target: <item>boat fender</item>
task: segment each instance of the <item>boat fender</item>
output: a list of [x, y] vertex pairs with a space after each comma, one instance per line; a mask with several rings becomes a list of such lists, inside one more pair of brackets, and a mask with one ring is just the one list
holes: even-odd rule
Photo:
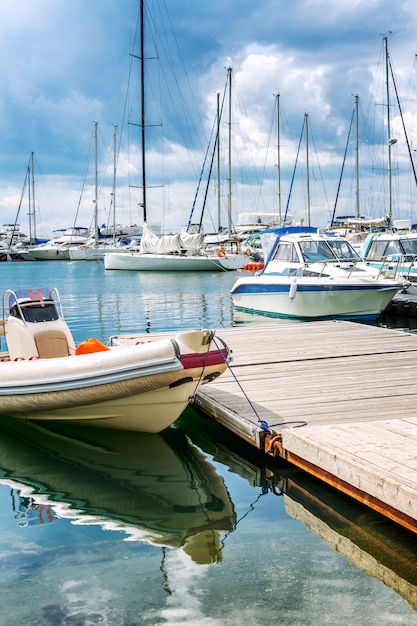
[[297, 279], [295, 279], [292, 283], [289, 290], [289, 298], [290, 300], [294, 300], [296, 296], [297, 290]]
[[224, 257], [226, 256], [226, 252], [224, 248], [220, 248], [218, 251], [218, 256], [220, 257]]

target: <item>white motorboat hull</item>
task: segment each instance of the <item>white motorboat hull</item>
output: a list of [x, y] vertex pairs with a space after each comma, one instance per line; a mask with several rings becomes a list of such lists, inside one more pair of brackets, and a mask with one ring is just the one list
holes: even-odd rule
[[317, 279], [280, 277], [264, 275], [244, 277], [237, 279], [231, 293], [234, 306], [243, 310], [283, 317], [308, 319], [325, 318], [359, 318], [375, 319], [388, 305], [391, 300], [401, 287], [398, 281], [365, 281], [356, 283], [349, 279], [328, 281]]
[[231, 271], [243, 268], [247, 262], [247, 257], [239, 254], [232, 254], [222, 257], [215, 255], [192, 255], [170, 254], [142, 254], [138, 252], [122, 252], [118, 253], [106, 253], [104, 256], [104, 266], [106, 270], [158, 271]]
[[46, 248], [42, 248], [44, 249], [33, 247], [32, 249], [25, 251], [22, 255], [25, 260], [39, 261], [58, 260], [69, 260], [69, 249], [61, 249], [57, 247]]

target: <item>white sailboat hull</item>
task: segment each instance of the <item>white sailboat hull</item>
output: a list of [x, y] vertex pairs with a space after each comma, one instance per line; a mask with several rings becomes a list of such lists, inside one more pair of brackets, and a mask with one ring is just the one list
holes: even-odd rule
[[231, 271], [243, 268], [247, 262], [247, 257], [239, 254], [233, 254], [222, 257], [215, 255], [193, 255], [171, 254], [142, 254], [138, 252], [122, 252], [118, 253], [106, 253], [104, 256], [104, 267], [108, 270], [156, 271]]

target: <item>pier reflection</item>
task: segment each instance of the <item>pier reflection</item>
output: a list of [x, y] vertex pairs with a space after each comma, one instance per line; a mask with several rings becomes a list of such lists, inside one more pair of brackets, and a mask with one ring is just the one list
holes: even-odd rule
[[270, 499], [271, 511], [279, 509], [300, 522], [356, 567], [387, 585], [406, 600], [413, 609], [417, 611], [417, 537], [375, 512], [335, 491], [302, 471], [267, 458], [250, 446], [244, 445], [214, 422], [203, 417], [190, 406], [176, 425], [159, 435], [110, 431], [61, 425], [48, 428], [2, 416], [0, 431], [0, 484], [9, 485], [16, 524], [54, 523], [56, 517], [70, 519], [79, 524], [99, 524], [104, 528], [123, 532], [129, 539], [147, 542], [156, 546], [176, 548], [188, 555], [196, 565], [219, 562], [226, 550], [231, 533], [239, 533], [240, 523], [223, 477], [232, 473], [244, 479], [254, 490], [254, 498], [247, 512], [240, 513], [242, 519], [253, 513], [260, 496]]
[[197, 564], [221, 561], [220, 535], [222, 531], [231, 531], [235, 523], [235, 512], [223, 479], [205, 456], [182, 431], [172, 428], [159, 435], [143, 433], [120, 432], [89, 428], [78, 428], [62, 425], [53, 429], [3, 417], [0, 432], [0, 483], [10, 486], [14, 514], [19, 525], [51, 522], [56, 516], [73, 520], [78, 524], [98, 524], [107, 529], [122, 531], [131, 539], [167, 547], [182, 548]]
[[344, 556], [350, 563], [367, 574], [381, 581], [403, 597], [413, 609], [417, 611], [417, 536], [397, 525], [375, 512], [349, 499], [299, 470], [295, 470], [285, 475], [270, 475], [271, 485], [283, 495], [285, 509], [287, 514], [303, 523], [305, 527], [328, 543], [331, 548]]
[[[222, 428], [205, 418], [201, 424], [196, 413], [187, 421], [188, 432], [195, 443], [212, 455], [215, 460], [227, 465], [230, 471], [238, 473], [251, 484], [259, 486], [274, 496], [282, 497], [285, 511], [289, 516], [301, 522], [308, 530], [321, 538], [334, 550], [341, 554], [354, 566], [387, 585], [406, 600], [413, 609], [417, 611], [417, 535], [407, 530], [365, 506], [347, 497], [301, 470], [288, 465], [278, 464], [252, 452], [249, 448], [245, 448], [244, 457], [233, 451], [233, 439], [225, 440], [227, 436]], [[190, 414], [193, 409], [189, 408], [186, 413]]]

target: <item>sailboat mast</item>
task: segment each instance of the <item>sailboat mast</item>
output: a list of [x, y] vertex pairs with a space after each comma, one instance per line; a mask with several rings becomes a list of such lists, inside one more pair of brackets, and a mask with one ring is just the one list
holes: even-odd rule
[[220, 94], [221, 93], [217, 92], [217, 201], [218, 223], [218, 231], [220, 231], [221, 225], [221, 200], [220, 177]]
[[32, 223], [33, 225], [33, 237], [36, 244], [36, 228], [35, 205], [35, 189], [34, 166], [34, 153], [32, 150], [30, 159], [31, 165], [31, 175], [32, 197], [32, 205], [29, 209], [29, 235], [30, 241], [32, 236]]
[[360, 213], [359, 190], [359, 134], [358, 113], [359, 97], [357, 94], [355, 97], [355, 112], [356, 146], [355, 150], [356, 158], [356, 213], [355, 211], [356, 218], [360, 219]]
[[228, 78], [229, 102], [228, 104], [229, 108], [228, 115], [229, 119], [228, 124], [228, 232], [230, 238], [232, 231], [232, 221], [231, 216], [232, 212], [231, 197], [232, 192], [231, 187], [231, 100], [232, 96], [231, 92], [232, 82], [232, 68], [228, 66]]
[[142, 179], [143, 193], [142, 197], [143, 219], [145, 224], [147, 220], [146, 191], [146, 176], [145, 153], [145, 81], [144, 46], [144, 0], [140, 0], [140, 63], [141, 85], [141, 136], [142, 158]]
[[277, 173], [278, 205], [279, 223], [280, 227], [283, 226], [282, 221], [281, 196], [281, 174], [280, 151], [280, 95], [279, 92], [276, 96], [277, 118]]
[[116, 230], [116, 180], [117, 162], [117, 158], [116, 154], [117, 150], [117, 143], [116, 139], [117, 135], [117, 124], [114, 124], [113, 143], [113, 187], [112, 192], [113, 214], [113, 244], [115, 244]]
[[308, 113], [305, 113], [304, 119], [305, 125], [306, 147], [306, 173], [307, 195], [307, 210], [308, 218], [307, 222], [308, 226], [311, 226], [310, 203], [310, 189], [309, 166], [309, 149], [308, 126]]
[[94, 246], [97, 247], [98, 241], [98, 122], [94, 122], [94, 133], [95, 155], [95, 187], [94, 210]]
[[390, 219], [392, 215], [392, 170], [391, 151], [391, 147], [396, 141], [391, 138], [391, 128], [390, 105], [389, 80], [389, 62], [388, 41], [386, 36], [383, 39], [384, 44], [385, 66], [386, 97], [387, 115], [386, 119], [387, 121], [387, 134], [388, 156], [388, 215]]

